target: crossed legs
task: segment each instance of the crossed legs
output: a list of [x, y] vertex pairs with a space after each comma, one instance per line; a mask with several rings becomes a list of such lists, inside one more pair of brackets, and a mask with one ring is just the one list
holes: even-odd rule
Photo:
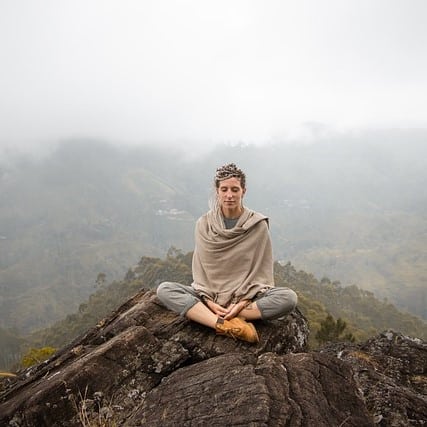
[[[158, 287], [157, 292], [157, 296], [166, 307], [194, 321], [215, 329], [217, 324], [218, 316], [202, 302], [200, 297], [192, 287], [175, 282], [163, 282]], [[265, 319], [274, 319], [285, 315], [295, 308], [297, 301], [297, 296], [295, 292], [288, 288], [277, 288], [269, 288], [266, 292], [259, 295], [248, 305], [244, 309], [240, 311], [239, 316], [248, 320]]]

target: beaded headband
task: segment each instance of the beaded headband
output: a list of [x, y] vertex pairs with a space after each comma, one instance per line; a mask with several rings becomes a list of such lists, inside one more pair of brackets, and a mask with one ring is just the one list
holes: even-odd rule
[[240, 169], [233, 163], [229, 163], [229, 164], [224, 165], [216, 169], [215, 179], [215, 184], [216, 184], [221, 181], [228, 179], [232, 177], [235, 177], [240, 179], [242, 187], [246, 186], [245, 185], [245, 176], [244, 172]]

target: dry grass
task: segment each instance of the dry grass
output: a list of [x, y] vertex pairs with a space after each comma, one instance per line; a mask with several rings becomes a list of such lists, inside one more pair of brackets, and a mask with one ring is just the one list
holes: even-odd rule
[[374, 368], [378, 370], [379, 366], [376, 360], [370, 355], [364, 352], [360, 351], [352, 351], [348, 353], [348, 356], [355, 358], [367, 363], [368, 364]]
[[115, 419], [115, 414], [111, 402], [109, 404], [105, 405], [102, 398], [89, 399], [87, 396], [87, 386], [83, 395], [79, 390], [78, 399], [72, 394], [70, 394], [70, 399], [78, 416], [79, 421], [83, 427], [117, 427], [118, 423]]

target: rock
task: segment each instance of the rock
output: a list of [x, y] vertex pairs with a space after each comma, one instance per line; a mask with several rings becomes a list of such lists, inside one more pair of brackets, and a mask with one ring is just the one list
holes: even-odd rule
[[257, 326], [261, 340], [259, 344], [253, 345], [217, 335], [210, 329], [187, 320], [165, 309], [152, 291], [141, 291], [106, 319], [57, 353], [47, 361], [24, 372], [0, 395], [0, 425], [33, 426], [80, 426], [79, 416], [98, 417], [102, 408], [115, 406], [114, 416], [116, 423], [122, 423], [144, 399], [146, 395], [158, 386], [165, 377], [187, 365], [192, 365], [222, 355], [234, 353], [257, 356], [270, 351], [280, 354], [305, 351], [308, 334], [307, 321], [298, 310], [283, 319], [267, 322], [258, 322]]
[[387, 331], [359, 345], [337, 344], [329, 346], [322, 350], [323, 354], [335, 355], [341, 360], [349, 364], [354, 372], [354, 378], [358, 387], [362, 393], [367, 408], [373, 416], [375, 424], [381, 426], [421, 426], [427, 424], [427, 343], [392, 331]]
[[111, 315], [45, 362], [26, 371], [11, 381], [0, 396], [0, 426], [74, 426], [89, 425], [146, 426], [351, 426], [393, 426], [424, 425], [426, 418], [426, 343], [389, 331], [362, 344], [341, 343], [330, 345], [319, 351], [308, 352], [306, 345], [309, 331], [306, 319], [298, 310], [279, 320], [255, 323], [261, 339], [256, 346], [217, 335], [212, 330], [189, 321], [165, 309], [152, 291], [141, 291]]
[[272, 353], [264, 353], [260, 356], [233, 353], [219, 356], [180, 369], [169, 376], [162, 383], [147, 394], [143, 402], [131, 417], [125, 422], [124, 426], [174, 426], [178, 425], [217, 426], [281, 426], [290, 425], [327, 426], [341, 425], [354, 426], [368, 426], [373, 424], [361, 398], [357, 393], [350, 367], [336, 358], [332, 358], [318, 354], [293, 354], [282, 356]]

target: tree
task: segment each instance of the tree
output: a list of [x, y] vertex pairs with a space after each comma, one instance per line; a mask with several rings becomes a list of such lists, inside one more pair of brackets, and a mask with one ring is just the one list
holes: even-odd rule
[[347, 323], [339, 317], [336, 321], [331, 314], [328, 314], [326, 318], [320, 323], [320, 330], [317, 332], [315, 337], [319, 344], [323, 344], [329, 342], [343, 341], [347, 341], [354, 342], [355, 338], [352, 333], [348, 333], [342, 336], [342, 335], [347, 327]]
[[169, 259], [173, 258], [179, 260], [183, 258], [184, 256], [183, 251], [179, 249], [178, 250], [175, 246], [171, 246], [168, 250], [166, 255], [167, 259]]

